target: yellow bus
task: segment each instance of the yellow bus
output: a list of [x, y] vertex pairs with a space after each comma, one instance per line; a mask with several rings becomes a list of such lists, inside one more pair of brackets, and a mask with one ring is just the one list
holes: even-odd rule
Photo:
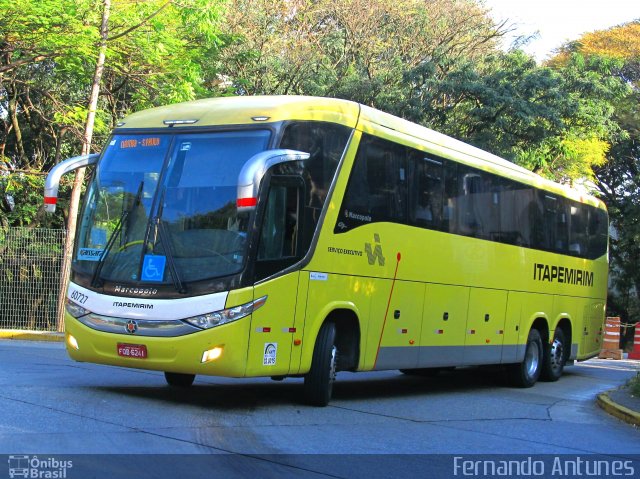
[[73, 360], [163, 371], [169, 386], [187, 387], [198, 374], [233, 377], [303, 377], [306, 402], [321, 406], [328, 404], [337, 372], [399, 369], [406, 373], [432, 373], [440, 369], [472, 365], [504, 365], [514, 385], [530, 388], [538, 379], [558, 380], [566, 364], [598, 354], [605, 311], [608, 264], [608, 216], [602, 201], [554, 183], [480, 149], [364, 105], [337, 99], [288, 96], [212, 98], [133, 113], [117, 126], [101, 154], [72, 158], [56, 166], [46, 179], [45, 202], [48, 211], [55, 210], [59, 176], [80, 166], [95, 165], [80, 215], [66, 310], [66, 347]]

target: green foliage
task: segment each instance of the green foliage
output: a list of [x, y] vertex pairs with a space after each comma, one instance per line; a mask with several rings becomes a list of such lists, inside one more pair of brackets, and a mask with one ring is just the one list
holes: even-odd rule
[[44, 175], [36, 173], [31, 174], [25, 173], [12, 173], [0, 175], [0, 227], [5, 228], [12, 226], [32, 226], [36, 224], [41, 227], [50, 228], [64, 228], [65, 222], [65, 211], [68, 206], [68, 199], [72, 178], [64, 178], [60, 186], [60, 198], [56, 214], [50, 215], [45, 215], [43, 209]]
[[[612, 138], [611, 146], [606, 153], [606, 161], [596, 167], [597, 186], [608, 207], [612, 226], [616, 229], [610, 241], [611, 289], [608, 307], [627, 322], [636, 322], [640, 317], [640, 271], [637, 267], [640, 261], [640, 71], [640, 52], [637, 47], [640, 42], [640, 29], [637, 21], [606, 30], [587, 34], [566, 46], [552, 62], [559, 65], [566, 64], [568, 58], [577, 53], [608, 67], [610, 81], [621, 81], [628, 87], [626, 93], [610, 103], [613, 113], [610, 118], [619, 127], [619, 134]], [[593, 95], [592, 86], [588, 84], [589, 78], [583, 78], [585, 96]]]
[[239, 94], [305, 94], [346, 98], [388, 110], [392, 99], [403, 96], [407, 87], [403, 76], [407, 70], [434, 59], [478, 58], [496, 48], [497, 40], [504, 32], [504, 28], [495, 25], [478, 2], [451, 0], [397, 0], [392, 2], [388, 0], [230, 0], [225, 16], [225, 34], [229, 44], [220, 51], [218, 66], [221, 75]]
[[407, 74], [414, 87], [405, 106], [397, 108], [406, 111], [412, 119], [476, 145], [557, 181], [568, 182], [593, 178], [593, 167], [604, 164], [610, 144], [622, 133], [613, 118], [613, 104], [628, 92], [626, 85], [610, 74], [615, 65], [596, 59], [586, 60], [577, 54], [562, 68], [539, 67], [531, 58], [520, 51], [496, 53], [478, 62], [456, 62], [450, 66], [450, 73], [442, 81], [433, 81], [433, 73], [439, 68], [435, 65], [421, 65]]
[[[98, 53], [102, 1], [92, 0], [47, 0], [35, 2], [31, 0], [0, 1], [0, 138], [0, 152], [9, 157], [16, 168], [27, 170], [46, 171], [66, 156], [78, 154], [83, 137], [89, 95]], [[212, 73], [208, 56], [220, 47], [218, 19], [224, 2], [203, 0], [151, 0], [147, 1], [112, 2], [107, 55], [96, 119], [94, 139], [95, 149], [101, 148], [109, 132], [121, 117], [134, 110], [211, 95], [206, 86]]]

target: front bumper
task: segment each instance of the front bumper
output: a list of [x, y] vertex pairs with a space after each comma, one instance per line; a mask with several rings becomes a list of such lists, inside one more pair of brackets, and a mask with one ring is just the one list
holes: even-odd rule
[[[157, 337], [99, 331], [88, 327], [67, 313], [65, 317], [65, 333], [67, 350], [71, 358], [78, 361], [125, 367], [182, 373], [234, 377], [245, 377], [247, 354], [251, 315], [231, 323], [186, 335], [173, 337]], [[145, 359], [119, 356], [117, 350], [118, 343], [145, 345], [148, 355]], [[201, 363], [204, 352], [215, 347], [222, 347], [222, 354], [215, 361]], [[69, 344], [70, 334], [77, 340], [78, 350]]]

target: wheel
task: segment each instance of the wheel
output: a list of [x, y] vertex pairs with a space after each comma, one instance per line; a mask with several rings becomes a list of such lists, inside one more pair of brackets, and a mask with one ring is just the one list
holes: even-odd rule
[[524, 360], [520, 363], [509, 365], [508, 370], [510, 382], [515, 386], [525, 388], [532, 387], [538, 379], [541, 373], [543, 360], [543, 344], [540, 334], [536, 329], [532, 329], [529, 333], [526, 346]]
[[335, 324], [331, 322], [326, 322], [322, 326], [317, 337], [313, 353], [310, 371], [305, 375], [304, 382], [304, 392], [305, 402], [311, 405], [322, 407], [326, 406], [331, 398], [333, 386], [336, 375], [336, 365], [338, 352], [335, 344], [336, 332]]
[[560, 329], [556, 329], [552, 343], [545, 345], [545, 351], [541, 374], [541, 380], [552, 382], [558, 380], [562, 374], [567, 357], [567, 347], [564, 332]]
[[170, 386], [186, 388], [192, 385], [196, 376], [192, 374], [173, 373], [169, 372], [165, 372], [164, 374], [167, 382]]

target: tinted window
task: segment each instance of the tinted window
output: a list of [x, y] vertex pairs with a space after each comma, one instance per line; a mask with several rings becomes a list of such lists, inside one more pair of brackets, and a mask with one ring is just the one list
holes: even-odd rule
[[607, 253], [607, 216], [605, 211], [490, 173], [400, 145], [363, 135], [342, 206], [335, 232], [343, 232], [371, 222], [390, 221], [503, 243], [594, 259]]
[[437, 158], [416, 150], [409, 150], [408, 169], [410, 177], [409, 184], [409, 216], [410, 224], [436, 229], [440, 229], [442, 225], [444, 184], [444, 160]]
[[341, 210], [340, 222], [337, 227], [338, 231], [353, 228], [365, 223], [385, 221], [403, 223], [407, 223], [407, 153], [405, 147], [383, 140], [374, 137], [364, 136], [357, 154]]
[[588, 211], [586, 205], [578, 204], [572, 202], [569, 207], [569, 253], [576, 256], [584, 256], [587, 254], [588, 246], [588, 233], [587, 229], [588, 219]]
[[606, 211], [592, 207], [590, 207], [588, 216], [589, 220], [588, 229], [588, 258], [595, 258], [600, 257], [606, 253], [608, 244], [608, 217]]
[[318, 122], [297, 122], [288, 124], [285, 129], [279, 147], [285, 149], [291, 149], [310, 153], [310, 158], [301, 164], [301, 174], [306, 178], [310, 185], [307, 207], [315, 209], [317, 218], [323, 206], [338, 165], [348, 142], [351, 129], [341, 125]]
[[307, 253], [334, 177], [350, 136], [351, 129], [341, 125], [319, 122], [292, 122], [286, 125], [279, 143], [279, 148], [302, 151], [311, 154], [307, 160], [281, 163], [273, 167], [265, 178], [262, 194], [265, 206], [260, 217], [260, 232], [255, 274], [257, 280], [262, 279], [277, 273], [297, 262]]

